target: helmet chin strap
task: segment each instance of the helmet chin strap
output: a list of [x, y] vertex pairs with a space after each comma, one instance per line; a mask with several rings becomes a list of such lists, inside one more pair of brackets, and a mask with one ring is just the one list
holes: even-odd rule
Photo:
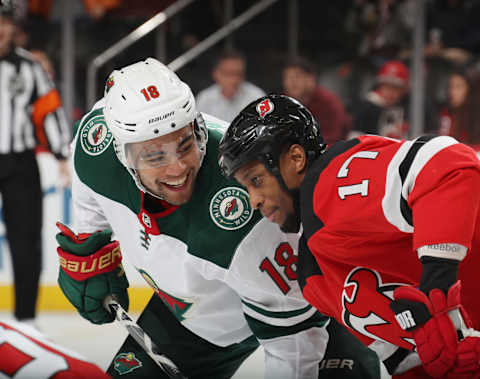
[[155, 198], [162, 200], [166, 200], [161, 196], [157, 195], [147, 189], [143, 184], [137, 172], [133, 169], [127, 168], [130, 173], [131, 173], [132, 177], [133, 177], [138, 189], [139, 189], [146, 194], [148, 194], [154, 197]]

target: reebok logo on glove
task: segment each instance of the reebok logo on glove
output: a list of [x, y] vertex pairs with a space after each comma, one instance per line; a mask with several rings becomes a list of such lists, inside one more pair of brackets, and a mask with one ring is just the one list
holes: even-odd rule
[[395, 317], [398, 323], [402, 329], [407, 330], [416, 326], [416, 324], [412, 314], [410, 310], [407, 310], [395, 315]]

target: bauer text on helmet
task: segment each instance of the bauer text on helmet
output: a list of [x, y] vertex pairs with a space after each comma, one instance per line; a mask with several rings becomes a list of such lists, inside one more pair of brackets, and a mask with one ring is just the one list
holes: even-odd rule
[[188, 85], [181, 81], [176, 74], [154, 58], [149, 58], [118, 70], [113, 71], [106, 82], [104, 115], [108, 126], [115, 138], [120, 160], [124, 165], [128, 166], [125, 148], [129, 143], [141, 142], [174, 132], [194, 122], [197, 116], [194, 97]]

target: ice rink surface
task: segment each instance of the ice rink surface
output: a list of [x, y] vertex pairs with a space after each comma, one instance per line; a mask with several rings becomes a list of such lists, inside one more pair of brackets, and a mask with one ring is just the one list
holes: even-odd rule
[[[96, 364], [103, 369], [106, 369], [114, 355], [127, 335], [127, 333], [123, 326], [115, 322], [103, 325], [95, 325], [90, 323], [77, 314], [72, 312], [41, 312], [37, 318], [37, 325], [39, 330], [54, 342], [77, 352], [84, 356], [86, 359]], [[260, 347], [251, 357], [246, 360], [233, 379], [262, 379], [264, 374], [263, 363], [264, 356], [263, 351]], [[11, 313], [0, 312], [0, 319], [12, 320]], [[139, 314], [130, 314], [135, 320]]]

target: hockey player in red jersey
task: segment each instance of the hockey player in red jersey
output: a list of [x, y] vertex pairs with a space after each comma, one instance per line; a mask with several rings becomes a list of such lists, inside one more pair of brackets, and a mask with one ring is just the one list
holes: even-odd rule
[[369, 135], [338, 143], [326, 149], [316, 121], [308, 110], [292, 98], [271, 94], [251, 103], [232, 122], [220, 144], [219, 164], [227, 176], [233, 176], [248, 189], [252, 206], [285, 231], [303, 230], [299, 248], [298, 277], [305, 298], [324, 314], [334, 317], [380, 356], [390, 373], [403, 378], [478, 378], [480, 374], [480, 333], [475, 330], [480, 328], [480, 282], [476, 276], [480, 261], [480, 163], [473, 150], [450, 137], [423, 136], [411, 141], [399, 140]]
[[46, 337], [35, 329], [24, 323], [9, 321], [0, 321], [0, 378], [27, 379], [106, 379], [111, 377], [95, 365], [86, 361], [73, 352], [57, 345], [45, 338]]

